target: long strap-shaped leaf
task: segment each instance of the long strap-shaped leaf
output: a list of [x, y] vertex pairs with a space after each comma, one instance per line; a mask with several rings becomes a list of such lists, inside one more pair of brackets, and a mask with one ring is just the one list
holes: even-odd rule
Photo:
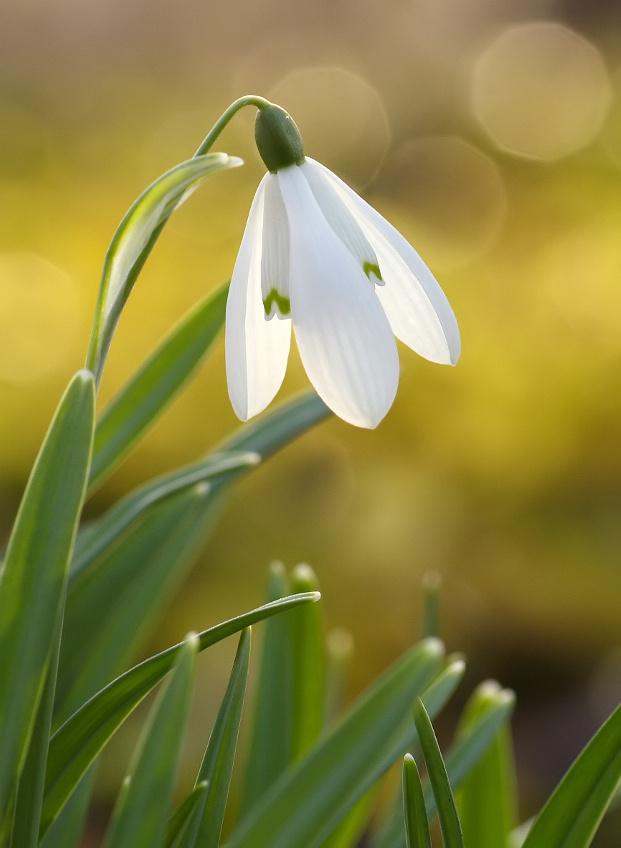
[[422, 702], [418, 700], [414, 708], [414, 716], [420, 742], [427, 766], [429, 778], [436, 804], [445, 848], [463, 848], [463, 837], [452, 790], [447, 771], [431, 722]]
[[[99, 692], [62, 725], [52, 738], [50, 744], [41, 830], [42, 835], [46, 831], [90, 764], [127, 716], [170, 670], [181, 648], [181, 644], [172, 647], [134, 667]], [[316, 601], [319, 596], [317, 592], [289, 597], [263, 606], [202, 632], [199, 636], [199, 651], [204, 649], [252, 624], [302, 603]]]
[[406, 754], [403, 762], [402, 781], [403, 805], [405, 822], [406, 844], [407, 848], [431, 848], [431, 838], [424, 797], [420, 776], [414, 757], [410, 754]]
[[96, 488], [186, 384], [217, 338], [224, 323], [228, 284], [207, 296], [176, 325], [104, 411], [97, 423], [93, 449], [93, 458], [89, 482], [89, 493]]
[[73, 379], [64, 394], [39, 454], [25, 492], [8, 545], [0, 588], [0, 821], [6, 817], [13, 793], [24, 762], [46, 675], [52, 648], [51, 639], [63, 603], [68, 565], [84, 495], [92, 444], [94, 420], [94, 385], [91, 373], [82, 370]]
[[367, 771], [383, 753], [402, 718], [439, 665], [443, 652], [441, 643], [434, 638], [420, 643], [392, 667], [357, 701], [338, 725], [320, 739], [307, 756], [283, 775], [245, 818], [232, 836], [229, 848], [313, 848], [322, 842], [357, 799], [357, 786], [365, 779]]
[[193, 687], [196, 656], [200, 644], [195, 634], [187, 638], [178, 652], [172, 671], [151, 712], [148, 723], [139, 742], [130, 767], [127, 782], [121, 791], [104, 844], [105, 848], [136, 848], [140, 846], [160, 848], [164, 842], [166, 823], [171, 802]]
[[621, 705], [594, 736], [575, 761], [542, 810], [523, 844], [523, 848], [588, 848], [596, 831], [597, 827], [621, 780]]
[[168, 218], [183, 199], [201, 182], [213, 173], [242, 164], [240, 159], [221, 153], [199, 156], [178, 165], [159, 178], [138, 198], [124, 217], [115, 234], [106, 255], [87, 359], [87, 366], [95, 375], [96, 381], [99, 382], [108, 350], [122, 310], [137, 277]]
[[242, 632], [231, 675], [197, 778], [197, 787], [207, 782], [209, 790], [198, 805], [194, 820], [182, 842], [183, 848], [215, 848], [219, 845], [233, 767], [246, 686], [250, 654], [251, 634], [249, 629]]

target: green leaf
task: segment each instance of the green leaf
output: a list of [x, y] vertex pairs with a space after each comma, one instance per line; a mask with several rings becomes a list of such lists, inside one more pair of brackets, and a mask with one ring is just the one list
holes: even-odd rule
[[601, 820], [621, 780], [621, 705], [597, 732], [572, 765], [536, 819], [523, 844], [523, 848], [588, 848]]
[[415, 760], [410, 754], [406, 754], [404, 758], [402, 776], [402, 786], [406, 841], [407, 848], [431, 848], [431, 837], [420, 776]]
[[159, 178], [138, 198], [124, 217], [113, 238], [106, 256], [88, 352], [87, 365], [99, 383], [105, 360], [120, 315], [140, 271], [167, 220], [180, 203], [205, 179], [212, 174], [242, 164], [241, 160], [221, 153], [199, 156], [178, 165]]
[[94, 388], [92, 374], [82, 370], [71, 381], [61, 401], [36, 461], [24, 494], [7, 548], [0, 585], [0, 655], [2, 662], [0, 682], [0, 821], [6, 818], [18, 779], [24, 764], [52, 653], [52, 635], [62, 609], [69, 560], [84, 496], [91, 451], [94, 421]]
[[[288, 617], [292, 641], [292, 719], [291, 756], [293, 761], [297, 760], [311, 748], [321, 733], [324, 723], [325, 679], [324, 631], [320, 605], [307, 605], [291, 612]], [[296, 567], [291, 574], [291, 590], [294, 593], [319, 590], [318, 581], [312, 569], [304, 564]]]
[[[291, 760], [292, 690], [292, 663], [291, 638], [288, 617], [280, 616], [269, 620], [264, 627], [262, 651], [252, 715], [252, 728], [248, 747], [242, 807], [246, 811], [258, 800], [288, 766]], [[267, 600], [272, 601], [288, 594], [289, 586], [283, 563], [275, 562], [270, 565]]]
[[[488, 750], [461, 785], [457, 801], [465, 848], [506, 848], [510, 831], [516, 824], [517, 800], [515, 794], [515, 771], [513, 762], [510, 732], [508, 725], [504, 724], [498, 730]], [[477, 688], [466, 707], [458, 729], [458, 735], [465, 733], [485, 711], [487, 704], [500, 692], [500, 686], [495, 681], [487, 681]]]
[[13, 819], [11, 842], [12, 848], [35, 848], [38, 844], [38, 837], [46, 767], [53, 707], [62, 621], [59, 615], [51, 642], [53, 650], [48, 669], [46, 680], [33, 731], [24, 768], [20, 777]]
[[463, 837], [454, 799], [446, 768], [431, 722], [422, 702], [418, 700], [414, 707], [414, 716], [417, 730], [436, 804], [445, 848], [463, 848]]
[[196, 818], [206, 794], [208, 786], [208, 782], [202, 782], [197, 784], [175, 811], [167, 823], [164, 848], [184, 848], [188, 844], [185, 840], [190, 827]]
[[377, 786], [374, 786], [360, 797], [339, 823], [326, 840], [322, 844], [322, 848], [354, 848], [359, 845], [371, 817], [372, 806], [378, 794]]
[[43, 848], [78, 848], [82, 841], [82, 837], [94, 789], [97, 772], [97, 765], [95, 762], [87, 771], [79, 782], [70, 798], [38, 844]]
[[188, 829], [188, 834], [183, 843], [183, 848], [216, 848], [220, 843], [220, 837], [228, 796], [236, 749], [249, 665], [251, 638], [250, 628], [242, 631], [229, 683], [214, 726], [197, 779], [197, 786], [207, 783], [209, 788], [199, 804], [192, 824]]
[[368, 774], [391, 745], [395, 731], [417, 695], [437, 669], [442, 657], [442, 644], [432, 638], [417, 645], [389, 669], [350, 709], [336, 727], [324, 735], [306, 757], [287, 770], [243, 820], [233, 834], [228, 848], [240, 848], [251, 845], [256, 848], [313, 848], [321, 844], [363, 793], [361, 789]]
[[135, 848], [140, 845], [161, 848], [165, 838], [166, 824], [171, 803], [193, 688], [196, 658], [199, 642], [195, 633], [185, 639], [178, 652], [174, 667], [154, 706], [131, 763], [125, 786], [118, 799], [104, 843], [105, 848]]
[[96, 427], [89, 487], [89, 493], [96, 488], [153, 422], [170, 403], [191, 377], [217, 338], [224, 323], [228, 284], [205, 298], [172, 330], [102, 414]]
[[[71, 794], [82, 775], [113, 734], [135, 707], [172, 668], [183, 642], [145, 661], [126, 672], [94, 696], [61, 726], [51, 739], [49, 752], [41, 830], [45, 832]], [[318, 593], [285, 598], [263, 606], [199, 633], [200, 651], [258, 621], [287, 610], [299, 604], [318, 600]]]
[[341, 713], [346, 701], [347, 684], [353, 655], [353, 639], [350, 632], [344, 628], [335, 628], [328, 632], [326, 644], [325, 722], [329, 724], [337, 718]]
[[[458, 788], [488, 749], [498, 730], [507, 720], [513, 708], [515, 699], [513, 693], [507, 690], [501, 690], [489, 700], [479, 717], [449, 749], [445, 760], [450, 781], [454, 790]], [[375, 848], [405, 848], [405, 839], [401, 806], [398, 804], [380, 830], [380, 835], [376, 842]], [[436, 803], [429, 783], [426, 779], [423, 784], [427, 814], [430, 821], [436, 812]], [[424, 692], [423, 702], [429, 714], [434, 715], [430, 700]], [[418, 736], [408, 747], [413, 748], [418, 740]]]
[[54, 723], [55, 727], [116, 676], [145, 636], [155, 617], [191, 562], [203, 538], [208, 523], [215, 517], [217, 504], [210, 498], [207, 484], [198, 484], [173, 495], [150, 508], [115, 545], [110, 546], [89, 568], [83, 570], [69, 585], [57, 689], [57, 706]]
[[205, 483], [214, 478], [236, 470], [255, 466], [261, 461], [258, 454], [246, 451], [215, 454], [203, 460], [157, 478], [139, 487], [116, 503], [105, 515], [88, 525], [78, 534], [71, 566], [70, 579], [75, 579], [76, 575], [86, 568], [121, 536], [146, 510], [176, 493], [198, 483]]

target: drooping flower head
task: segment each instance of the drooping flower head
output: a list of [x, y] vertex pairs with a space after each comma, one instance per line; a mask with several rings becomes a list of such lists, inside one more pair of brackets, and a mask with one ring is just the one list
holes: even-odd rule
[[461, 349], [456, 318], [441, 288], [418, 254], [395, 228], [328, 169], [305, 155], [301, 136], [291, 117], [278, 106], [270, 105], [258, 110], [255, 131], [258, 149], [268, 169], [255, 194], [232, 277], [226, 316], [226, 359], [229, 394], [236, 414], [244, 421], [262, 411], [273, 399], [284, 379], [293, 328], [302, 363], [316, 392], [337, 415], [356, 426], [373, 428], [383, 419], [393, 403], [399, 379], [399, 361], [395, 337], [424, 357], [437, 363], [456, 364]]

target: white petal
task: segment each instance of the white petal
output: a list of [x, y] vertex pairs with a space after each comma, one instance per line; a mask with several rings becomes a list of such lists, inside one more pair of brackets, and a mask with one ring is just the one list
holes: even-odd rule
[[230, 399], [234, 409], [239, 418], [244, 421], [262, 411], [271, 401], [280, 387], [284, 378], [290, 345], [291, 329], [291, 320], [266, 321], [261, 292], [261, 263], [264, 199], [266, 180], [276, 178], [268, 173], [259, 185], [252, 204], [233, 273], [227, 302], [225, 340], [227, 381]]
[[351, 252], [365, 270], [378, 266], [378, 260], [376, 254], [355, 218], [316, 162], [307, 158], [301, 168], [304, 175], [309, 183], [314, 196], [325, 218], [340, 239]]
[[399, 365], [395, 339], [374, 290], [360, 266], [326, 221], [300, 168], [294, 166], [279, 171], [277, 175], [289, 222], [291, 246], [290, 267], [291, 313], [300, 355], [309, 379], [324, 402], [341, 418], [358, 426], [372, 428], [378, 424], [392, 405], [398, 385]]
[[385, 286], [377, 290], [377, 295], [385, 310], [393, 331], [398, 338], [418, 353], [431, 361], [447, 364], [455, 364], [459, 358], [461, 346], [457, 321], [445, 295], [429, 269], [411, 245], [393, 226], [334, 174], [319, 163], [315, 163], [326, 176], [350, 210], [356, 217], [363, 231], [376, 252]]
[[261, 268], [261, 279], [262, 297], [265, 307], [267, 302], [270, 306], [268, 310], [270, 319], [275, 313], [283, 317], [283, 310], [279, 308], [278, 297], [289, 302], [289, 230], [286, 212], [282, 199], [277, 178], [268, 176], [265, 184]]

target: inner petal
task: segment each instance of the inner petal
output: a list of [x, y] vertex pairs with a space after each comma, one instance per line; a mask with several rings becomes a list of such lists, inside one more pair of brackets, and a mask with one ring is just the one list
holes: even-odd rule
[[383, 281], [377, 256], [374, 250], [357, 221], [350, 211], [313, 160], [306, 159], [301, 169], [309, 184], [316, 201], [331, 228], [360, 264], [368, 278], [376, 284], [382, 285]]
[[288, 220], [276, 176], [269, 174], [266, 176], [263, 224], [261, 268], [261, 290], [266, 319], [270, 320], [275, 314], [280, 318], [289, 317], [290, 313], [289, 282], [289, 247], [290, 241]]

